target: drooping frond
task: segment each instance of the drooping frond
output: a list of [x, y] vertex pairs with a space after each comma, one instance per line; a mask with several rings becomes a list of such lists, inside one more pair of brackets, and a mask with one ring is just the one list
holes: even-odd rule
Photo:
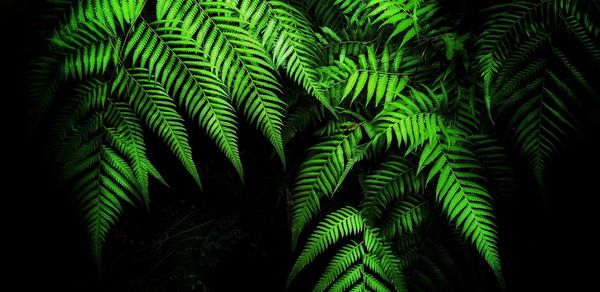
[[145, 69], [134, 68], [130, 69], [124, 69], [120, 71], [115, 80], [115, 86], [121, 95], [125, 89], [128, 96], [128, 102], [140, 118], [145, 121], [149, 128], [163, 140], [195, 180], [197, 184], [201, 186], [200, 178], [192, 156], [191, 148], [189, 144], [187, 131], [183, 123], [183, 119], [176, 110], [176, 105], [173, 99], [168, 95], [163, 87], [155, 81], [153, 76]]
[[181, 25], [183, 33], [193, 39], [204, 48], [203, 55], [212, 65], [212, 69], [225, 84], [238, 107], [242, 110], [250, 123], [257, 126], [274, 147], [284, 165], [285, 159], [281, 137], [282, 122], [285, 105], [277, 95], [280, 90], [280, 85], [273, 73], [274, 69], [266, 51], [258, 40], [246, 30], [240, 27], [252, 24], [241, 18], [241, 12], [231, 4], [208, 1], [162, 0], [157, 2], [157, 19]]
[[[593, 1], [518, 1], [508, 4], [501, 4], [493, 7], [479, 39], [477, 56], [482, 76], [486, 104], [490, 113], [496, 111], [500, 114], [509, 109], [517, 111], [510, 120], [508, 126], [516, 129], [514, 135], [516, 143], [521, 149], [522, 154], [530, 162], [537, 180], [541, 182], [547, 164], [572, 131], [576, 122], [572, 112], [572, 105], [581, 102], [576, 96], [578, 91], [582, 89], [596, 95], [577, 63], [572, 60], [570, 55], [562, 53], [565, 49], [588, 55], [597, 61], [600, 56], [600, 51], [597, 44], [600, 40], [600, 34], [597, 15], [600, 9]], [[582, 46], [564, 46], [572, 36], [578, 40]]]
[[380, 291], [391, 291], [384, 282], [389, 284], [399, 291], [406, 291], [405, 280], [399, 268], [399, 260], [395, 255], [390, 244], [382, 239], [378, 229], [369, 227], [356, 209], [349, 207], [344, 207], [328, 215], [316, 228], [309, 238], [295, 264], [288, 279], [288, 285], [303, 268], [313, 261], [328, 248], [343, 238], [363, 232], [362, 242], [352, 241], [346, 245], [332, 258], [323, 275], [316, 285], [313, 291], [325, 291], [328, 287], [330, 291], [343, 291], [355, 285], [360, 285], [360, 279], [367, 286]]
[[84, 221], [91, 238], [92, 249], [97, 262], [101, 262], [101, 249], [111, 225], [116, 222], [123, 211], [122, 202], [134, 204], [127, 192], [132, 190], [132, 185], [136, 185], [132, 169], [125, 159], [116, 152], [112, 150], [110, 146], [102, 143], [93, 143], [96, 145], [89, 145], [91, 154], [80, 164], [81, 168], [77, 169], [82, 175], [76, 180], [73, 192], [84, 215]]
[[260, 0], [230, 0], [242, 8], [242, 16], [250, 25], [265, 47], [270, 53], [277, 68], [282, 67], [286, 70], [287, 76], [303, 87], [308, 93], [314, 97], [331, 112], [334, 112], [329, 100], [324, 93], [316, 70], [318, 60], [320, 60], [320, 52], [316, 46], [317, 42], [311, 23], [301, 11], [283, 1], [273, 0], [264, 1]]
[[[544, 76], [530, 84], [531, 91], [527, 93], [535, 95], [518, 109], [514, 114], [509, 123], [509, 127], [515, 127], [515, 141], [520, 147], [525, 158], [529, 160], [537, 178], [541, 181], [545, 170], [547, 162], [558, 150], [558, 146], [561, 145], [567, 136], [568, 131], [576, 129], [574, 116], [568, 110], [567, 106], [560, 98], [561, 88], [551, 87], [551, 82], [561, 82], [555, 74], [547, 68]], [[552, 81], [543, 82], [548, 79]]]
[[486, 29], [482, 32], [481, 36], [478, 42], [480, 50], [478, 53], [478, 59], [482, 78], [483, 76], [485, 100], [489, 111], [491, 107], [493, 94], [491, 89], [495, 75], [498, 71], [498, 67], [501, 62], [501, 59], [505, 57], [500, 50], [505, 47], [502, 44], [510, 40], [516, 39], [520, 31], [519, 27], [527, 26], [523, 23], [532, 18], [529, 16], [535, 13], [540, 4], [533, 1], [520, 1], [518, 2], [498, 5], [493, 8], [501, 12], [490, 17], [484, 26], [487, 25]]
[[419, 146], [423, 145], [427, 140], [437, 137], [440, 132], [443, 132], [444, 127], [441, 115], [436, 113], [439, 106], [437, 101], [418, 91], [412, 89], [412, 96], [409, 97], [401, 95], [401, 101], [391, 103], [388, 107], [384, 108], [373, 120], [374, 135], [371, 139], [370, 145], [380, 148], [389, 149], [395, 141], [399, 149], [406, 147], [408, 153]]
[[324, 252], [329, 247], [338, 241], [340, 238], [360, 233], [364, 228], [364, 220], [358, 211], [351, 207], [344, 207], [330, 214], [320, 222], [313, 233], [309, 237], [291, 271], [288, 278], [287, 287], [301, 270], [302, 270], [318, 256]]
[[368, 174], [365, 179], [363, 184], [364, 188], [364, 194], [363, 213], [366, 219], [373, 223], [382, 218], [388, 207], [395, 201], [403, 198], [411, 194], [415, 194], [421, 191], [425, 186], [423, 177], [416, 175], [416, 165], [411, 165], [404, 157], [396, 155], [391, 155], [384, 160], [378, 167], [378, 168]]
[[382, 221], [382, 235], [388, 239], [394, 238], [414, 231], [425, 221], [428, 214], [427, 202], [421, 198], [410, 196], [393, 204]]
[[[180, 29], [158, 24], [153, 25], [141, 23], [134, 31], [130, 40], [125, 49], [125, 54], [130, 55], [136, 65], [146, 67], [172, 96], [177, 97], [177, 102], [186, 109], [191, 118], [198, 121], [207, 134], [232, 163], [243, 181], [243, 170], [239, 152], [237, 132], [238, 132], [236, 115], [222, 84], [211, 70], [212, 66], [202, 55], [202, 51], [195, 42]], [[157, 66], [153, 60], [160, 60], [161, 66]]]
[[364, 244], [353, 241], [352, 242], [339, 249], [338, 253], [332, 259], [313, 290], [316, 291], [324, 291], [345, 271], [358, 261], [361, 260], [365, 253]]
[[143, 201], [142, 186], [127, 158], [127, 148], [121, 147], [126, 138], [113, 136], [118, 130], [111, 125], [114, 119], [102, 112], [108, 100], [108, 85], [97, 80], [91, 80], [77, 86], [75, 90], [78, 101], [74, 106], [67, 105], [66, 109], [72, 109], [75, 119], [66, 119], [56, 125], [56, 129], [65, 134], [58, 137], [57, 142], [59, 146], [56, 155], [56, 163], [59, 168], [60, 178], [62, 182], [71, 186], [71, 191], [81, 210], [84, 215], [84, 222], [91, 239], [92, 250], [98, 264], [100, 264], [102, 247], [110, 228], [117, 220], [123, 209], [122, 202], [126, 202], [133, 205], [135, 201]]
[[380, 265], [380, 269], [376, 269], [371, 266], [368, 266], [375, 272], [394, 287], [396, 291], [407, 291], [405, 278], [400, 269], [400, 261], [394, 252], [390, 243], [383, 238], [378, 228], [366, 228], [364, 232], [364, 240], [367, 251], [374, 255]]
[[366, 105], [373, 101], [376, 106], [382, 103], [385, 105], [395, 100], [397, 95], [399, 95], [406, 86], [409, 80], [409, 76], [413, 70], [406, 70], [407, 65], [411, 62], [406, 60], [401, 49], [394, 52], [389, 52], [389, 47], [385, 46], [380, 56], [376, 54], [373, 47], [369, 46], [367, 49], [367, 53], [358, 55], [358, 65], [353, 62], [350, 58], [345, 58], [343, 62], [337, 62], [339, 67], [346, 70], [348, 75], [341, 98], [341, 102], [352, 93], [352, 102], [354, 102], [361, 93], [365, 91]]
[[149, 175], [151, 175], [165, 185], [168, 185], [154, 166], [147, 157], [141, 122], [126, 102], [108, 100], [106, 108], [107, 115], [105, 121], [115, 127], [109, 131], [108, 137], [111, 144], [128, 158], [140, 188], [144, 204], [148, 209], [150, 204], [149, 191]]
[[319, 210], [320, 208], [319, 198], [323, 196], [332, 197], [335, 192], [343, 181], [345, 175], [357, 157], [357, 144], [360, 142], [362, 135], [360, 130], [356, 130], [345, 133], [343, 131], [328, 137], [318, 144], [309, 149], [310, 152], [308, 157], [301, 166], [292, 191], [293, 211], [292, 242], [294, 246], [302, 229]]
[[389, 25], [392, 31], [387, 35], [389, 40], [400, 34], [402, 37], [400, 46], [402, 46], [416, 36], [420, 29], [419, 22], [425, 23], [432, 15], [439, 8], [436, 1], [408, 0], [369, 0], [367, 7], [369, 17], [373, 18], [373, 23], [379, 25], [380, 29]]
[[481, 168], [475, 156], [466, 146], [468, 142], [464, 134], [454, 130], [448, 130], [454, 132], [444, 141], [433, 139], [424, 148], [419, 164], [419, 170], [428, 164], [432, 165], [428, 175], [428, 181], [437, 176], [436, 193], [436, 200], [450, 220], [454, 222], [464, 238], [472, 242], [482, 256], [494, 271], [499, 281], [503, 284], [498, 247], [498, 232], [494, 219], [492, 206], [491, 202], [492, 198], [485, 188], [478, 182], [482, 179], [480, 174]]

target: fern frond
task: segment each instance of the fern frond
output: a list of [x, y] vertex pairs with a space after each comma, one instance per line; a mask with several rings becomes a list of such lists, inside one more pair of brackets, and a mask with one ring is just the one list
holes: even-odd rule
[[143, 119], [150, 129], [164, 141], [194, 179], [199, 186], [201, 186], [200, 178], [193, 159], [186, 129], [183, 123], [183, 119], [176, 110], [175, 101], [168, 95], [163, 87], [153, 79], [155, 78], [146, 70], [138, 68], [124, 69], [120, 71], [115, 79], [115, 87], [121, 91], [126, 88], [127, 89], [128, 101], [138, 116]]
[[416, 197], [411, 196], [395, 203], [387, 213], [382, 222], [383, 225], [382, 230], [382, 234], [385, 238], [390, 239], [404, 234], [412, 232], [420, 226], [425, 221], [428, 214], [427, 203]]
[[333, 1], [309, 0], [311, 1], [306, 1], [306, 9], [309, 11], [314, 11], [314, 18], [320, 22], [321, 26], [330, 27], [334, 29], [340, 29], [344, 27], [345, 21], [343, 16]]
[[[551, 88], [544, 83], [538, 84], [539, 92], [535, 98], [522, 105], [514, 114], [510, 121], [509, 126], [516, 127], [515, 134], [515, 140], [517, 144], [521, 146], [521, 150], [526, 159], [531, 162], [535, 175], [541, 182], [546, 166], [547, 161], [558, 151], [557, 146], [562, 144], [567, 134], [566, 130], [571, 129], [576, 129], [574, 117], [571, 115], [563, 101], [559, 98], [559, 90]], [[557, 78], [552, 71], [547, 70], [546, 78], [552, 79]]]
[[55, 142], [50, 151], [55, 151], [57, 147], [61, 145], [81, 120], [85, 118], [91, 111], [101, 109], [104, 105], [107, 99], [108, 89], [108, 84], [97, 79], [91, 79], [80, 83], [75, 86], [72, 97], [68, 98], [64, 103], [58, 112], [51, 127], [50, 135]]
[[28, 94], [30, 97], [31, 108], [30, 112], [31, 120], [31, 127], [36, 128], [39, 124], [39, 122], [50, 107], [53, 102], [62, 82], [62, 75], [60, 69], [60, 57], [56, 54], [49, 54], [36, 58], [32, 63], [32, 67], [30, 71], [28, 83], [29, 83]]
[[497, 88], [496, 77], [501, 85], [507, 76], [513, 76], [506, 71], [512, 70], [525, 61], [534, 50], [538, 49], [540, 42], [548, 40], [551, 35], [562, 32], [561, 26], [565, 25], [581, 42], [585, 50], [597, 61], [600, 56], [600, 51], [597, 45], [600, 35], [598, 19], [592, 15], [599, 11], [599, 8], [590, 1], [560, 1], [516, 1], [512, 3], [496, 5], [489, 9], [492, 12], [488, 18], [478, 41], [479, 50], [477, 54], [484, 83], [484, 90], [486, 102], [489, 111], [496, 96], [495, 88]]
[[364, 249], [363, 244], [358, 242], [353, 241], [340, 249], [330, 262], [313, 290], [314, 291], [325, 291], [340, 275], [363, 257], [365, 253]]
[[507, 47], [503, 44], [510, 40], [517, 39], [521, 28], [528, 26], [529, 22], [532, 18], [531, 15], [536, 13], [539, 8], [540, 4], [532, 1], [518, 1], [514, 3], [500, 4], [489, 9], [498, 12], [492, 15], [484, 25], [485, 28], [478, 41], [479, 49], [477, 57], [480, 65], [480, 69], [484, 84], [483, 83], [485, 100], [488, 112], [491, 112], [491, 105], [493, 101], [493, 96], [492, 89], [495, 76], [499, 70], [498, 68], [505, 56], [502, 49]]
[[301, 270], [314, 260], [318, 255], [322, 253], [330, 246], [337, 242], [340, 238], [352, 235], [355, 235], [364, 230], [364, 221], [359, 212], [355, 209], [351, 207], [344, 207], [330, 214], [319, 223], [315, 230], [308, 239], [303, 249], [293, 267], [288, 277], [287, 287]]
[[400, 261], [397, 256], [393, 251], [390, 242], [387, 242], [380, 233], [379, 229], [375, 228], [366, 228], [364, 232], [364, 239], [366, 250], [375, 256], [379, 261], [381, 268], [373, 270], [378, 273], [378, 275], [391, 284], [398, 291], [407, 291], [405, 278], [400, 269]]
[[325, 114], [324, 110], [316, 104], [310, 103], [298, 105], [288, 111], [287, 117], [285, 121], [283, 130], [282, 135], [282, 140], [285, 146], [288, 142], [297, 134], [295, 133], [301, 132], [307, 128], [311, 124], [313, 124], [318, 121], [322, 120]]
[[442, 118], [439, 114], [435, 113], [435, 105], [424, 94], [414, 91], [415, 94], [413, 98], [403, 97], [402, 102], [395, 102], [391, 104], [379, 113], [373, 120], [374, 134], [369, 143], [374, 147], [380, 146], [384, 149], [389, 149], [395, 140], [398, 148], [405, 146], [408, 153], [428, 140], [438, 136], [439, 132], [443, 132], [444, 128]]
[[260, 0], [232, 0], [239, 6], [244, 8], [241, 14], [254, 30], [256, 35], [260, 38], [262, 44], [270, 53], [276, 68], [282, 67], [286, 70], [287, 76], [303, 87], [309, 94], [313, 96], [326, 108], [331, 112], [335, 113], [328, 98], [324, 93], [316, 69], [321, 54], [316, 45], [317, 43], [311, 23], [301, 11], [283, 1], [273, 0], [264, 1]]
[[454, 222], [464, 238], [470, 240], [495, 273], [499, 281], [503, 284], [498, 247], [498, 234], [496, 225], [493, 221], [494, 217], [492, 213], [491, 196], [477, 181], [483, 179], [478, 173], [481, 169], [474, 155], [464, 145], [468, 142], [461, 132], [454, 132], [446, 142], [431, 140], [425, 147], [419, 163], [421, 170], [424, 164], [433, 163], [428, 176], [428, 181], [437, 175], [438, 179], [436, 187], [436, 200], [441, 206], [445, 214]]
[[258, 40], [241, 26], [247, 25], [246, 21], [238, 17], [241, 13], [237, 8], [224, 2], [173, 0], [162, 0], [157, 2], [157, 18], [164, 21], [180, 23], [183, 33], [195, 40], [197, 44], [203, 46], [203, 54], [212, 66], [212, 70], [216, 73], [226, 86], [238, 107], [243, 110], [244, 114], [251, 124], [255, 125], [271, 142], [285, 167], [285, 158], [281, 136], [285, 104], [276, 94], [281, 91], [279, 83], [274, 74], [274, 68], [268, 57], [267, 53]]
[[116, 222], [123, 211], [122, 201], [132, 204], [134, 203], [128, 196], [126, 192], [131, 187], [123, 182], [132, 182], [122, 176], [122, 173], [127, 174], [130, 179], [133, 175], [132, 170], [121, 157], [108, 146], [101, 144], [97, 144], [94, 152], [86, 159], [85, 168], [78, 169], [80, 173], [84, 173], [76, 182], [73, 192], [84, 215], [84, 221], [91, 239], [91, 246], [98, 265], [100, 265], [102, 247], [111, 226]]
[[172, 96], [177, 97], [177, 102], [187, 110], [189, 117], [198, 121], [200, 125], [208, 135], [231, 162], [243, 181], [243, 169], [239, 153], [237, 120], [235, 111], [229, 102], [228, 96], [223, 85], [215, 74], [211, 71], [212, 67], [206, 59], [202, 57], [202, 51], [195, 42], [180, 29], [159, 24], [152, 25], [142, 22], [134, 29], [131, 39], [125, 47], [125, 55], [131, 57], [134, 64], [147, 68], [154, 77]]
[[[66, 21], [60, 27], [65, 31], [76, 31], [83, 28], [90, 28], [95, 27], [94, 31], [100, 35], [107, 33], [114, 36], [127, 30], [126, 24], [130, 24], [134, 22], [140, 14], [146, 1], [140, 0], [127, 1], [123, 0], [109, 0], [105, 1], [97, 0], [91, 1], [78, 1], [72, 5], [65, 15]], [[103, 34], [97, 30], [102, 29]], [[76, 38], [70, 39], [75, 40]]]
[[394, 30], [388, 35], [388, 41], [402, 33], [402, 39], [400, 45], [401, 47], [416, 36], [420, 29], [419, 25], [419, 21], [426, 21], [428, 17], [422, 17], [430, 14], [439, 8], [435, 1], [428, 2], [410, 0], [406, 1], [386, 0], [368, 0], [367, 10], [370, 12], [367, 15], [373, 19], [373, 24], [379, 24], [380, 29], [389, 24]]
[[412, 165], [403, 157], [396, 155], [390, 155], [377, 168], [366, 176], [364, 182], [364, 198], [362, 210], [365, 217], [370, 222], [374, 223], [382, 217], [391, 203], [397, 200], [405, 197], [409, 194], [414, 194], [419, 192], [425, 187], [424, 178], [416, 175], [416, 166]]
[[108, 100], [106, 108], [106, 123], [114, 125], [115, 129], [110, 131], [111, 144], [128, 158], [141, 190], [143, 201], [147, 210], [149, 207], [150, 200], [149, 195], [149, 175], [151, 175], [165, 185], [168, 185], [146, 155], [146, 150], [141, 122], [136, 116], [127, 103], [123, 102]]
[[302, 229], [319, 210], [320, 208], [319, 198], [323, 196], [332, 196], [343, 180], [343, 174], [346, 173], [357, 155], [357, 145], [360, 141], [362, 136], [360, 129], [346, 133], [340, 133], [328, 137], [318, 144], [309, 149], [310, 153], [309, 156], [300, 167], [292, 192], [293, 207], [292, 242], [294, 246]]
[[72, 128], [72, 132], [62, 144], [57, 157], [58, 165], [62, 167], [61, 180], [72, 184], [71, 191], [84, 215], [84, 221], [90, 237], [92, 249], [97, 263], [100, 266], [102, 247], [110, 228], [117, 220], [123, 209], [122, 202], [126, 202], [135, 206], [134, 198], [138, 201], [144, 200], [140, 194], [141, 186], [135, 175], [132, 167], [117, 145], [121, 137], [112, 136], [116, 129], [105, 124], [106, 118], [102, 113], [95, 112], [84, 119]]
[[363, 264], [359, 264], [353, 266], [353, 267], [344, 272], [341, 276], [329, 290], [329, 291], [336, 292], [341, 291], [345, 291], [357, 283], [365, 273], [365, 268]]
[[600, 20], [597, 16], [600, 11], [600, 6], [592, 0], [590, 1], [573, 1], [562, 0], [558, 1], [555, 1], [554, 5], [559, 16], [564, 22], [570, 32], [573, 33], [595, 62], [600, 66]]
[[[373, 290], [377, 292], [385, 292], [392, 291], [387, 287], [378, 279], [372, 275], [368, 273], [363, 274], [363, 282], [365, 287], [368, 287]], [[363, 290], [358, 290], [361, 291], [365, 291]]]
[[[342, 67], [348, 67], [349, 75], [341, 97], [342, 101], [352, 93], [352, 103], [361, 93], [365, 91], [366, 101], [368, 105], [372, 99], [377, 107], [382, 100], [384, 105], [393, 101], [396, 97], [408, 84], [410, 71], [403, 70], [406, 63], [404, 59], [403, 52], [399, 50], [392, 53], [389, 52], [389, 47], [385, 46], [380, 56], [377, 56], [372, 46], [368, 46], [366, 55], [362, 54], [358, 55], [358, 66], [348, 57]], [[340, 66], [343, 65], [339, 62]]]

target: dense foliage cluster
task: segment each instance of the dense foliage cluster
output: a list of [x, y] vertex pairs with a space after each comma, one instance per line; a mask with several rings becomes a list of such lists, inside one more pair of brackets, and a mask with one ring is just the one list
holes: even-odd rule
[[[511, 194], [515, 186], [505, 146], [515, 147], [530, 165], [539, 185], [544, 185], [544, 169], [566, 139], [575, 133], [582, 105], [598, 102], [598, 84], [592, 83], [593, 73], [600, 65], [600, 4], [596, 0], [491, 1], [473, 14], [468, 1], [418, 0], [156, 0], [49, 0], [54, 8], [46, 19], [55, 25], [46, 48], [34, 62], [30, 80], [34, 122], [51, 121], [51, 152], [60, 182], [69, 187], [83, 215], [95, 257], [100, 265], [102, 246], [126, 204], [150, 206], [150, 178], [167, 185], [146, 151], [146, 135], [152, 134], [165, 143], [201, 188], [202, 175], [198, 172], [185, 120], [192, 121], [229, 161], [243, 183], [244, 170], [240, 156], [239, 125], [242, 121], [260, 132], [269, 141], [282, 165], [294, 159], [303, 159], [289, 186], [292, 222], [291, 245], [298, 255], [289, 275], [288, 285], [294, 285], [294, 279], [325, 253], [332, 255], [314, 286], [314, 291], [397, 291], [442, 289], [449, 284], [446, 273], [454, 267], [452, 254], [437, 240], [436, 228], [450, 226], [457, 236], [470, 244], [489, 265], [503, 286], [499, 234], [494, 214], [494, 199]], [[303, 158], [286, 156], [286, 145], [299, 134], [309, 131], [319, 140]], [[440, 224], [440, 214], [450, 225]]]

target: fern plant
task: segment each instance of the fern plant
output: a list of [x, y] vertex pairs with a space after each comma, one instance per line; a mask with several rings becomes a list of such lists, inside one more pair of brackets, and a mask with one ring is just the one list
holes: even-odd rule
[[[36, 112], [44, 112], [54, 104], [60, 104], [60, 114], [53, 119], [53, 151], [59, 172], [66, 183], [73, 185], [73, 192], [84, 213], [97, 259], [109, 228], [117, 220], [124, 202], [149, 205], [149, 175], [165, 183], [149, 159], [145, 151], [144, 126], [164, 142], [201, 187], [201, 179], [193, 158], [184, 117], [197, 123], [230, 161], [243, 182], [243, 173], [238, 140], [238, 111], [270, 141], [281, 160], [285, 164], [282, 136], [285, 102], [281, 97], [281, 82], [277, 75], [277, 68], [286, 68], [290, 77], [308, 87], [311, 94], [323, 100], [314, 86], [318, 81], [311, 73], [318, 56], [297, 39], [312, 37], [305, 20], [292, 6], [275, 1], [255, 14], [261, 18], [249, 17], [246, 3], [200, 1], [72, 1], [50, 1], [56, 6], [59, 14], [57, 27], [51, 34], [47, 52], [33, 63], [31, 90]], [[273, 37], [282, 40], [286, 38], [285, 46], [274, 47]], [[284, 63], [290, 53], [299, 56]]]
[[[70, 190], [83, 215], [97, 263], [101, 264], [103, 243], [127, 204], [150, 206], [150, 177], [167, 185], [146, 151], [146, 132], [151, 132], [164, 143], [201, 189], [202, 184], [188, 132], [198, 126], [231, 163], [241, 182], [245, 181], [239, 140], [240, 116], [267, 139], [285, 169], [287, 145], [299, 135], [314, 134], [318, 142], [307, 150], [297, 169], [287, 169], [295, 176], [289, 183], [291, 211], [291, 247], [298, 253], [287, 282], [288, 286], [318, 258], [330, 257], [314, 286], [314, 291], [366, 291], [447, 290], [453, 286], [451, 275], [456, 269], [456, 257], [436, 230], [449, 229], [458, 243], [463, 241], [487, 263], [503, 287], [501, 242], [493, 202], [511, 195], [517, 185], [508, 159], [509, 147], [517, 147], [543, 190], [545, 167], [575, 131], [584, 105], [598, 105], [598, 90], [592, 76], [600, 64], [600, 6], [596, 0], [506, 1], [472, 13], [462, 9], [466, 2], [427, 0], [357, 0], [291, 1], [267, 0], [83, 0], [73, 1], [49, 0], [53, 30], [47, 34], [47, 47], [32, 64], [30, 88], [34, 127], [50, 120], [49, 150], [61, 183]], [[466, 27], [467, 21], [478, 23], [479, 27]], [[508, 135], [495, 137], [502, 130]]]

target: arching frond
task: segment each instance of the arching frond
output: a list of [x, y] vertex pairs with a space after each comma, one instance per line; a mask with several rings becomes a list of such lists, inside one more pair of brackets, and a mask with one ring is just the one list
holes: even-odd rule
[[354, 242], [354, 241], [350, 243], [339, 249], [338, 253], [334, 256], [324, 272], [313, 290], [316, 291], [325, 291], [340, 275], [363, 257], [365, 253], [364, 247], [362, 243]]
[[367, 105], [373, 100], [376, 106], [382, 103], [385, 105], [395, 100], [397, 95], [399, 95], [406, 86], [409, 80], [410, 70], [406, 70], [406, 65], [410, 63], [406, 61], [402, 51], [389, 52], [389, 47], [384, 47], [383, 51], [379, 57], [375, 52], [372, 46], [367, 47], [367, 53], [358, 55], [358, 66], [349, 58], [345, 58], [345, 63], [338, 62], [339, 66], [343, 68], [347, 68], [349, 74], [341, 98], [342, 101], [352, 93], [352, 102], [354, 102], [361, 93], [365, 92]]
[[342, 237], [358, 234], [364, 229], [364, 221], [359, 212], [355, 209], [351, 207], [344, 207], [330, 214], [320, 222], [315, 231], [311, 234], [293, 267], [289, 275], [287, 283], [288, 286], [298, 273], [311, 262], [320, 254], [324, 252], [327, 248], [335, 243]]
[[[231, 162], [243, 181], [243, 170], [239, 152], [237, 132], [238, 132], [236, 115], [222, 84], [211, 70], [212, 66], [202, 55], [202, 51], [198, 47], [198, 43], [194, 41], [180, 29], [159, 24], [152, 25], [143, 22], [133, 30], [131, 39], [125, 48], [125, 55], [130, 55], [134, 63], [147, 68], [155, 77], [148, 76], [144, 78], [155, 78], [172, 96], [177, 97], [177, 102], [186, 109], [191, 118], [197, 120], [208, 136], [212, 139]], [[160, 60], [161, 66], [157, 66], [153, 60]]]
[[429, 139], [435, 138], [444, 128], [442, 119], [440, 115], [436, 113], [436, 106], [435, 101], [429, 98], [424, 94], [413, 89], [413, 98], [402, 96], [402, 101], [392, 103], [378, 114], [373, 121], [374, 131], [374, 135], [369, 143], [375, 147], [379, 146], [385, 149], [389, 149], [395, 140], [398, 148], [406, 147], [408, 153]]
[[349, 170], [357, 157], [357, 145], [360, 141], [362, 135], [360, 129], [346, 133], [340, 132], [336, 135], [331, 136], [311, 148], [309, 156], [301, 166], [292, 191], [293, 211], [292, 242], [294, 246], [302, 229], [319, 210], [320, 208], [319, 198], [323, 196], [333, 196]]
[[427, 181], [431, 180], [434, 176], [438, 176], [436, 187], [436, 200], [441, 206], [443, 211], [456, 225], [464, 237], [472, 242], [483, 257], [494, 271], [499, 281], [503, 284], [498, 247], [498, 234], [492, 211], [491, 196], [477, 181], [483, 178], [477, 173], [480, 168], [474, 155], [464, 146], [468, 142], [461, 132], [454, 132], [446, 141], [432, 140], [428, 143], [423, 151], [419, 164], [419, 170], [426, 164], [432, 164]]
[[201, 45], [204, 49], [202, 53], [212, 66], [212, 70], [216, 73], [226, 86], [238, 107], [242, 110], [250, 123], [257, 126], [263, 134], [270, 140], [284, 165], [285, 159], [281, 137], [283, 115], [285, 104], [277, 95], [280, 90], [280, 86], [273, 72], [274, 68], [267, 55], [266, 51], [257, 39], [248, 32], [240, 27], [248, 24], [245, 20], [239, 17], [240, 11], [235, 7], [224, 2], [173, 0], [162, 0], [157, 2], [157, 19], [167, 21], [172, 21], [181, 25], [183, 33], [196, 41], [197, 45]]
[[259, 0], [231, 0], [242, 8], [242, 16], [247, 21], [260, 39], [262, 43], [271, 54], [276, 67], [283, 67], [289, 77], [301, 86], [331, 112], [334, 112], [330, 102], [324, 93], [316, 69], [318, 67], [317, 62], [320, 58], [320, 52], [315, 44], [317, 44], [313, 28], [310, 22], [302, 12], [285, 2], [276, 0], [263, 1]]
[[[556, 153], [576, 123], [572, 114], [571, 105], [580, 102], [575, 96], [579, 86], [585, 90], [594, 94], [593, 90], [582, 73], [563, 52], [563, 41], [556, 41], [572, 34], [581, 42], [582, 53], [587, 54], [593, 59], [598, 59], [600, 51], [597, 44], [600, 39], [598, 28], [598, 18], [591, 15], [600, 12], [600, 8], [591, 1], [564, 1], [518, 1], [508, 4], [501, 4], [493, 7], [478, 41], [479, 49], [477, 54], [483, 78], [486, 105], [491, 114], [491, 105], [499, 105], [500, 113], [516, 105], [518, 109], [509, 122], [509, 127], [515, 128], [515, 140], [525, 158], [529, 160], [537, 179], [541, 182], [547, 164]], [[571, 72], [570, 76], [561, 76], [560, 71]], [[577, 50], [576, 45], [567, 49]]]
[[369, 0], [367, 6], [368, 16], [374, 19], [372, 23], [380, 25], [380, 29], [387, 25], [391, 25], [392, 31], [388, 36], [389, 40], [402, 33], [402, 39], [400, 45], [402, 46], [416, 36], [420, 29], [419, 25], [419, 21], [425, 22], [429, 16], [439, 9], [435, 1], [407, 0], [409, 1], [383, 0]]
[[405, 158], [397, 155], [391, 155], [373, 171], [366, 176], [363, 184], [364, 188], [364, 194], [363, 213], [366, 219], [374, 223], [385, 215], [383, 214], [389, 211], [386, 209], [391, 206], [396, 200], [402, 199], [410, 194], [415, 194], [421, 191], [425, 185], [423, 177], [417, 175], [417, 167], [408, 162]]
[[408, 197], [393, 204], [383, 221], [382, 235], [389, 239], [414, 231], [425, 221], [428, 214], [427, 203], [422, 198]]
[[176, 106], [174, 101], [160, 84], [154, 81], [154, 77], [145, 69], [134, 69], [121, 70], [115, 80], [115, 85], [121, 92], [126, 89], [129, 103], [139, 117], [145, 121], [149, 128], [163, 140], [192, 176], [197, 184], [201, 186], [200, 178], [193, 159], [190, 145], [189, 144], [187, 131], [183, 123], [183, 119], [176, 110]]

